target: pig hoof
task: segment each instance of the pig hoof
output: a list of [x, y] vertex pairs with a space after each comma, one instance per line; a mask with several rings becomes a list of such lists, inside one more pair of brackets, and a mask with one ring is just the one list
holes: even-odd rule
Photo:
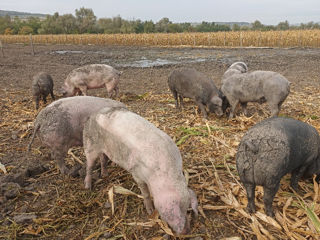
[[101, 177], [104, 178], [108, 176], [108, 175], [107, 171], [103, 170], [105, 171], [101, 171]]
[[245, 209], [251, 214], [252, 214], [256, 212], [255, 208], [249, 207], [249, 206]]
[[145, 207], [146, 209], [148, 214], [151, 215], [153, 213], [154, 209], [153, 204], [152, 206], [152, 202], [145, 202]]
[[68, 169], [66, 167], [62, 167], [61, 169], [60, 167], [60, 171], [62, 175], [70, 175], [67, 173], [69, 173]]
[[85, 189], [90, 189], [91, 191], [92, 181], [91, 183], [91, 178], [87, 176], [84, 181], [85, 187]]
[[85, 183], [85, 189], [87, 189], [91, 190], [91, 184], [89, 184]]
[[273, 212], [274, 211], [267, 211], [266, 214], [268, 216], [274, 218], [275, 216]]

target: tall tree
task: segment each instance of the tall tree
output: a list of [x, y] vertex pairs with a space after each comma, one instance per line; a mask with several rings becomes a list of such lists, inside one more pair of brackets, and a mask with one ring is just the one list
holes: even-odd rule
[[265, 27], [264, 26], [259, 20], [257, 20], [253, 22], [252, 25], [252, 30], [261, 30]]
[[166, 17], [164, 18], [163, 18], [160, 20], [155, 24], [155, 28], [157, 32], [168, 32], [168, 28], [169, 24], [173, 23]]
[[144, 31], [146, 33], [151, 33], [155, 31], [155, 25], [152, 20], [148, 21], [145, 21], [143, 25]]
[[277, 29], [280, 30], [288, 30], [289, 28], [289, 22], [286, 20], [285, 22], [281, 22], [277, 25]]
[[62, 29], [65, 34], [77, 33], [77, 22], [75, 17], [71, 14], [65, 14], [61, 16], [60, 16], [58, 20], [58, 22]]
[[62, 28], [59, 24], [59, 13], [57, 12], [53, 14], [55, 15], [47, 15], [45, 20], [42, 22], [41, 27], [38, 31], [38, 33], [43, 34], [58, 34], [62, 33]]
[[[7, 16], [0, 17], [0, 34], [4, 34], [4, 33], [6, 29], [10, 29], [13, 33], [11, 20], [10, 16], [6, 15]], [[7, 31], [8, 33], [8, 30]]]
[[79, 33], [90, 33], [94, 32], [95, 29], [94, 28], [96, 21], [96, 17], [92, 9], [90, 9], [82, 7], [83, 8], [77, 9], [76, 8], [75, 13], [77, 21]]

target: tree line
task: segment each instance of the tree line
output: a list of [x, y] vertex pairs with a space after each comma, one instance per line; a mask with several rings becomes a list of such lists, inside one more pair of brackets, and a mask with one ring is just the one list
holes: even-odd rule
[[229, 25], [216, 24], [215, 22], [203, 22], [199, 24], [185, 23], [173, 23], [167, 18], [163, 18], [155, 23], [151, 20], [147, 21], [135, 20], [126, 20], [118, 16], [110, 18], [103, 18], [97, 19], [92, 9], [85, 8], [75, 9], [75, 15], [69, 14], [59, 15], [58, 11], [52, 15], [47, 15], [45, 19], [43, 19], [36, 17], [29, 17], [26, 19], [22, 19], [18, 17], [11, 18], [11, 17], [7, 15], [0, 18], [0, 34], [73, 34], [96, 33], [105, 33], [109, 34], [120, 33], [159, 33], [196, 32], [238, 31], [243, 31], [254, 30], [261, 31], [278, 30], [301, 29], [320, 29], [320, 25], [318, 23], [310, 22], [306, 24], [301, 23], [300, 25], [294, 26], [290, 25], [288, 21], [281, 22], [276, 25], [264, 25], [258, 20], [257, 20], [249, 25], [244, 25], [242, 26], [237, 24]]

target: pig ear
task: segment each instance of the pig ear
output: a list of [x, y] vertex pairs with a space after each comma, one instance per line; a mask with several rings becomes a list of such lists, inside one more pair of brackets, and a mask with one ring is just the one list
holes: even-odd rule
[[198, 217], [198, 203], [196, 195], [193, 190], [192, 191], [189, 187], [188, 189], [189, 193], [191, 202], [191, 207], [196, 217]]
[[211, 99], [211, 102], [216, 105], [218, 106], [222, 106], [222, 99], [221, 98], [217, 96], [213, 96]]
[[244, 62], [240, 62], [240, 66], [241, 64], [242, 66], [244, 70], [245, 71], [241, 71], [243, 72], [241, 73], [248, 72], [248, 68], [246, 64]]

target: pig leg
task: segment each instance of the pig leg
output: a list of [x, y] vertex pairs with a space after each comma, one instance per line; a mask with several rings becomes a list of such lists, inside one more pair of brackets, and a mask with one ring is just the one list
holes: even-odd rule
[[41, 97], [43, 97], [43, 101], [46, 105], [47, 102], [46, 97], [48, 96], [45, 94]]
[[278, 106], [278, 104], [275, 104], [269, 103], [269, 107], [271, 111], [271, 117], [278, 116], [280, 110]]
[[81, 92], [82, 92], [84, 96], [87, 96], [87, 86], [83, 85], [80, 85], [79, 88]]
[[203, 115], [203, 116], [206, 120], [208, 117], [205, 107], [202, 103], [201, 100], [196, 100], [196, 103], [198, 107], [201, 111]]
[[115, 96], [116, 97], [118, 97], [119, 93], [119, 88], [117, 86], [114, 88]]
[[180, 108], [184, 108], [183, 101], [183, 96], [181, 95], [177, 96], [179, 97], [180, 103]]
[[247, 103], [240, 103], [242, 108], [242, 110], [245, 116], [249, 115], [248, 114], [247, 111]]
[[113, 96], [113, 91], [114, 93], [116, 86], [115, 88], [115, 84], [113, 80], [112, 82], [105, 83], [105, 86], [107, 90], [108, 98], [112, 98]]
[[[92, 185], [92, 170], [95, 164], [96, 159], [100, 156], [99, 155], [101, 156], [101, 153], [92, 149], [87, 148], [87, 146], [85, 146], [85, 153], [87, 161], [86, 166], [86, 176], [84, 181], [86, 190], [87, 189], [91, 189]], [[101, 158], [100, 159], [101, 161]]]
[[274, 187], [267, 187], [265, 186], [263, 187], [264, 191], [264, 198], [263, 196], [264, 201], [265, 209], [266, 214], [271, 217], [274, 217], [274, 215], [272, 207], [273, 200], [275, 195], [279, 188], [280, 182], [279, 182], [275, 185], [272, 186]]
[[147, 184], [138, 177], [134, 175], [133, 176], [133, 177], [141, 191], [142, 195], [144, 199], [144, 204], [148, 214], [151, 215], [154, 210], [154, 209], [150, 194]]
[[106, 177], [107, 175], [106, 167], [107, 163], [107, 159], [108, 161], [109, 159], [105, 154], [101, 154], [100, 156], [101, 172], [101, 177]]
[[175, 100], [175, 104], [177, 109], [179, 108], [178, 95], [177, 91], [173, 90], [172, 89], [172, 93]]
[[247, 210], [249, 213], [254, 213], [255, 211], [255, 189], [256, 185], [251, 183], [245, 183], [244, 185], [247, 193], [247, 197], [248, 201]]
[[54, 101], [55, 99], [55, 97], [53, 93], [53, 89], [51, 89], [50, 92], [51, 97]]
[[65, 165], [64, 159], [65, 155], [66, 157], [67, 151], [63, 150], [62, 151], [60, 147], [59, 149], [56, 149], [52, 150], [52, 156], [57, 163], [59, 169], [61, 173], [61, 174], [66, 175], [68, 174], [68, 169]]
[[36, 109], [39, 109], [39, 106], [40, 96], [37, 96], [35, 97]]
[[[309, 166], [310, 165], [306, 164], [305, 165], [301, 167], [294, 170], [291, 175], [290, 186], [297, 192], [299, 189], [298, 182], [301, 177], [302, 177]], [[311, 162], [316, 158], [313, 156], [309, 158], [308, 159], [306, 162]]]
[[[274, 116], [278, 116], [280, 109], [279, 104], [281, 101], [277, 98], [279, 97], [273, 96], [269, 97], [271, 98], [266, 98], [267, 102], [268, 105], [271, 112], [271, 116], [274, 117]], [[280, 105], [281, 107], [281, 104]]]
[[230, 99], [229, 102], [231, 106], [230, 114], [229, 115], [229, 119], [232, 119], [234, 115], [235, 111], [236, 108], [239, 102], [239, 100], [237, 99]]

